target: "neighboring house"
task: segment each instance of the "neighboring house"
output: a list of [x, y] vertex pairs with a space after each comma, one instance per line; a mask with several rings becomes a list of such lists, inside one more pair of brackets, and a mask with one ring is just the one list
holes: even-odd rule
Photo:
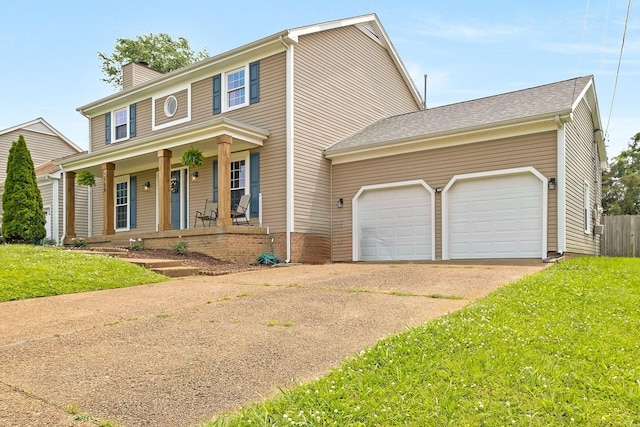
[[[140, 63], [124, 66], [124, 90], [77, 109], [90, 120], [90, 153], [61, 163], [67, 174], [67, 190], [73, 192], [74, 173], [86, 170], [97, 176], [97, 191], [93, 192], [89, 245], [125, 244], [129, 238], [143, 238], [146, 247], [169, 247], [170, 240], [184, 239], [191, 250], [200, 250], [225, 259], [245, 258], [255, 261], [260, 253], [273, 249], [283, 261], [325, 262], [330, 260], [331, 209], [330, 200], [330, 162], [323, 157], [323, 150], [383, 117], [420, 110], [422, 100], [375, 14], [283, 31], [162, 76]], [[230, 209], [244, 193], [251, 194], [250, 218], [254, 227], [231, 227]], [[209, 228], [194, 227], [195, 214], [211, 197], [219, 204], [217, 225]], [[191, 146], [205, 153], [204, 165], [190, 169], [180, 164], [180, 155]], [[79, 235], [79, 231], [68, 228], [74, 218], [67, 218], [67, 236]]]
[[593, 76], [587, 76], [499, 95], [382, 119], [326, 150], [324, 155], [332, 161], [332, 261], [512, 258], [542, 258], [561, 253], [599, 254], [599, 237], [594, 233], [601, 214], [601, 168], [607, 165]]
[[[2, 208], [1, 196], [4, 192], [4, 185], [8, 156], [13, 142], [23, 135], [34, 164], [37, 184], [42, 196], [44, 209], [46, 216], [46, 238], [60, 243], [64, 237], [63, 225], [65, 209], [63, 199], [62, 170], [52, 161], [82, 153], [81, 149], [54, 128], [42, 118], [37, 119], [0, 131], [0, 224], [1, 226]], [[80, 188], [76, 195], [78, 201], [77, 206], [78, 228], [86, 234], [88, 230], [87, 201], [87, 190]]]
[[[600, 162], [606, 160], [600, 127], [593, 79], [587, 77], [464, 103], [422, 111], [422, 99], [376, 15], [367, 15], [283, 31], [162, 76], [138, 62], [123, 67], [123, 91], [78, 108], [90, 123], [90, 152], [62, 162], [67, 206], [74, 206], [76, 173], [87, 170], [97, 176], [97, 191], [91, 192], [89, 245], [127, 245], [130, 239], [143, 239], [146, 247], [166, 248], [182, 239], [191, 249], [229, 260], [255, 261], [262, 252], [274, 251], [284, 262], [305, 262], [479, 258], [546, 258], [549, 253], [598, 253], [598, 244], [593, 232], [599, 200]], [[231, 210], [243, 194], [251, 194], [250, 227], [232, 226]], [[196, 211], [203, 210], [207, 198], [218, 203], [218, 219], [210, 228], [194, 222]], [[193, 146], [206, 156], [203, 165], [191, 169], [179, 163], [182, 153]], [[67, 211], [66, 236], [82, 236], [72, 209]]]

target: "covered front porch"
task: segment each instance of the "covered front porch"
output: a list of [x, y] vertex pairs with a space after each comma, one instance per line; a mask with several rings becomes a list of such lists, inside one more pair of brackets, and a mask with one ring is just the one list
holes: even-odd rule
[[[236, 260], [236, 255], [224, 253], [237, 252], [234, 245], [243, 246], [238, 239], [254, 239], [258, 245], [268, 241], [267, 230], [261, 227], [261, 217], [259, 185], [250, 188], [249, 182], [259, 182], [259, 149], [268, 137], [268, 131], [225, 118], [221, 118], [207, 124], [184, 128], [141, 140], [116, 143], [101, 150], [78, 157], [62, 163], [65, 173], [65, 235], [67, 243], [74, 238], [83, 238], [89, 246], [128, 246], [129, 239], [142, 239], [148, 248], [167, 248], [181, 238], [192, 249], [226, 260]], [[76, 218], [75, 199], [76, 174], [87, 170], [96, 177], [88, 215], [92, 227], [88, 236], [78, 236], [75, 227]], [[251, 195], [256, 207], [250, 220], [252, 226], [234, 226], [232, 221], [233, 197], [237, 197], [238, 193]], [[207, 199], [217, 202], [217, 218], [207, 227], [194, 224], [195, 210], [202, 210]], [[204, 158], [204, 164], [190, 168], [181, 164], [180, 158], [183, 152], [191, 147], [200, 150]], [[242, 173], [242, 180], [235, 176], [237, 171]], [[234, 170], [234, 165], [242, 169]]]

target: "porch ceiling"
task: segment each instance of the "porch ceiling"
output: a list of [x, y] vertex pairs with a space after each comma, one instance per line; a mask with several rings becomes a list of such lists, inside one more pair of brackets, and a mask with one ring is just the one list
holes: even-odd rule
[[186, 149], [193, 147], [201, 150], [205, 157], [211, 157], [216, 155], [218, 151], [216, 137], [223, 135], [230, 135], [233, 139], [231, 147], [232, 152], [242, 151], [263, 145], [271, 132], [267, 130], [227, 118], [221, 117], [205, 124], [187, 127], [142, 139], [113, 144], [108, 148], [71, 159], [60, 163], [64, 170], [70, 171], [87, 170], [99, 175], [102, 164], [109, 162], [115, 163], [117, 172], [158, 168], [157, 151], [161, 149], [167, 149], [172, 151], [172, 163], [179, 163], [179, 158]]

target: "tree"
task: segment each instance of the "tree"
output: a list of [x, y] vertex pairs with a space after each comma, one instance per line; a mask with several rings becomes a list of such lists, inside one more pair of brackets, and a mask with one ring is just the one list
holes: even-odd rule
[[623, 150], [612, 162], [608, 171], [603, 171], [603, 208], [604, 212], [610, 215], [640, 215], [640, 131], [630, 139], [627, 150]]
[[112, 85], [117, 89], [122, 88], [122, 66], [132, 62], [145, 62], [151, 68], [162, 73], [166, 73], [202, 60], [208, 57], [208, 53], [206, 49], [196, 52], [191, 49], [187, 40], [181, 36], [175, 41], [166, 33], [151, 34], [139, 36], [135, 39], [117, 39], [114, 52], [109, 56], [98, 51], [98, 56], [102, 61], [103, 81]]
[[32, 242], [38, 242], [46, 237], [45, 225], [46, 221], [41, 194], [38, 188], [32, 159], [23, 136], [20, 135], [18, 141], [14, 141], [10, 150], [8, 159], [4, 193], [2, 197], [3, 212], [3, 238], [9, 243]]

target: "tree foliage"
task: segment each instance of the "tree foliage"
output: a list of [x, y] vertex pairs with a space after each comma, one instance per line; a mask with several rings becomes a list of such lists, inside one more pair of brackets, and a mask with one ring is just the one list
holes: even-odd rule
[[640, 215], [640, 132], [631, 138], [627, 149], [622, 151], [612, 162], [608, 171], [603, 171], [603, 211], [609, 215]]
[[23, 136], [20, 135], [18, 141], [14, 141], [10, 150], [7, 165], [7, 169], [4, 192], [2, 197], [3, 213], [3, 238], [9, 243], [32, 242], [38, 242], [46, 237], [45, 225], [46, 221], [41, 194], [37, 185], [33, 161]]
[[139, 36], [135, 39], [117, 38], [114, 52], [110, 55], [98, 52], [98, 56], [102, 62], [102, 70], [105, 77], [102, 80], [118, 89], [122, 88], [122, 66], [132, 62], [145, 62], [151, 68], [162, 73], [166, 73], [202, 60], [208, 57], [208, 53], [206, 49], [196, 52], [191, 49], [186, 38], [180, 37], [175, 40], [165, 33], [151, 34]]

